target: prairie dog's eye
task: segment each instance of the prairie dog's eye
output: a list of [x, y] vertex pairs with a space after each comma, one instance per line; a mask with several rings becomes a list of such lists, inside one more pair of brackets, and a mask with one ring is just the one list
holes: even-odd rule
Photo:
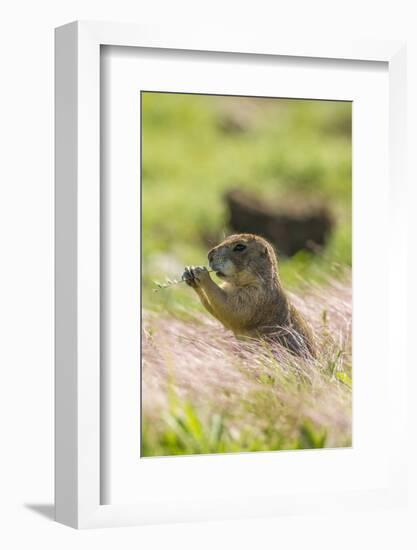
[[246, 246], [242, 244], [237, 244], [233, 249], [233, 251], [238, 251], [238, 252], [242, 251], [246, 249]]

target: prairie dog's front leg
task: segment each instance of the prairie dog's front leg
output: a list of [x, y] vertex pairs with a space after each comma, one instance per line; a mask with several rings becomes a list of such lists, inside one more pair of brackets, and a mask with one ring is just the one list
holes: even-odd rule
[[206, 275], [211, 282], [210, 275], [206, 268], [200, 267], [187, 266], [182, 276], [182, 280], [186, 281], [186, 284], [190, 286], [195, 290], [199, 297], [202, 304], [213, 316], [217, 317], [213, 308], [208, 300], [203, 288], [202, 283], [205, 281]]
[[201, 301], [208, 311], [228, 328], [236, 329], [245, 321], [245, 311], [243, 307], [236, 307], [237, 303], [232, 303], [235, 299], [227, 293], [212, 280], [209, 273], [206, 268], [198, 267], [191, 267], [186, 269], [183, 275], [183, 279], [191, 286], [192, 286], [199, 296]]

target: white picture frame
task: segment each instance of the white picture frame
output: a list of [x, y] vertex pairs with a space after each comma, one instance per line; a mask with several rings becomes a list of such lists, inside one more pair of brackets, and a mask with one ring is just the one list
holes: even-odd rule
[[[341, 60], [380, 61], [388, 63], [389, 77], [389, 141], [392, 243], [405, 242], [404, 198], [405, 104], [405, 45], [400, 42], [375, 41], [329, 42], [281, 42], [276, 36], [248, 36], [220, 29], [213, 35], [209, 29], [183, 29], [180, 33], [174, 29], [107, 23], [75, 22], [56, 29], [56, 298], [56, 470], [56, 490], [55, 501], [57, 521], [78, 528], [128, 525], [148, 522], [257, 516], [322, 509], [334, 506], [355, 508], [380, 505], [393, 506], [404, 499], [406, 484], [404, 462], [405, 386], [406, 364], [404, 333], [406, 290], [399, 290], [395, 300], [388, 300], [389, 316], [397, 320], [393, 329], [399, 351], [389, 373], [390, 388], [389, 403], [395, 428], [395, 448], [387, 450], [390, 467], [389, 479], [384, 489], [332, 494], [288, 494], [285, 499], [259, 498], [249, 506], [209, 500], [192, 514], [186, 514], [167, 499], [166, 510], [159, 512], [150, 500], [148, 510], [136, 504], [101, 504], [100, 445], [101, 422], [100, 381], [100, 82], [100, 49], [102, 45], [253, 54]], [[405, 280], [405, 248], [397, 247], [394, 260], [397, 280]]]

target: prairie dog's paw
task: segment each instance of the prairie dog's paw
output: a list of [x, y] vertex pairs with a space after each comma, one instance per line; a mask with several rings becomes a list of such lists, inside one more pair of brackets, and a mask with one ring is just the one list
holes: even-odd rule
[[210, 278], [209, 273], [205, 267], [186, 266], [182, 278], [189, 286], [195, 288], [203, 284], [206, 280]]
[[192, 267], [192, 272], [196, 281], [200, 284], [205, 282], [206, 280], [210, 279], [210, 276], [208, 271], [206, 267], [201, 267], [197, 266], [199, 267]]
[[186, 282], [186, 284], [194, 288], [197, 286], [197, 281], [196, 283], [194, 275], [191, 268], [192, 267], [186, 266], [184, 272], [182, 276], [182, 280]]

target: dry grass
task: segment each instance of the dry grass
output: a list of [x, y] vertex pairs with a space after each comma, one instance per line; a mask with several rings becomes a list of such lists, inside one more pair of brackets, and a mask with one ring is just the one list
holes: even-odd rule
[[238, 341], [215, 320], [204, 314], [182, 318], [143, 311], [142, 360], [142, 456], [205, 453], [351, 446], [351, 285], [349, 279], [342, 282], [332, 280], [325, 286], [306, 288], [302, 296], [291, 296], [292, 300], [313, 326], [320, 352], [316, 360], [295, 357], [279, 346], [257, 341]]

